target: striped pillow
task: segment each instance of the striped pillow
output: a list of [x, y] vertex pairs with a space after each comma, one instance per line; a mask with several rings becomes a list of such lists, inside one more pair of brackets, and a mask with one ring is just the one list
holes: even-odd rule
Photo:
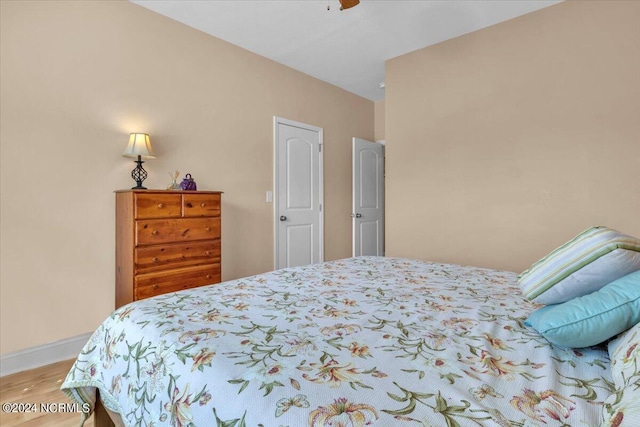
[[550, 253], [518, 276], [518, 282], [525, 297], [541, 304], [558, 304], [598, 290], [610, 282], [640, 269], [640, 240], [605, 227], [592, 227]]

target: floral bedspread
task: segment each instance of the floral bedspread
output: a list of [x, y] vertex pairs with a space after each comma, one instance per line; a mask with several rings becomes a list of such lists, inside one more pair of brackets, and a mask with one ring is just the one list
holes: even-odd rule
[[187, 291], [168, 294], [120, 307], [101, 325], [84, 348], [61, 388], [78, 402], [94, 402], [97, 387], [108, 408], [120, 413], [127, 426], [204, 426], [252, 427], [353, 426], [597, 426], [601, 420], [602, 404], [612, 391], [606, 347], [574, 350], [555, 347], [522, 322], [536, 306], [522, 298], [514, 273], [396, 258], [361, 257], [277, 271]]

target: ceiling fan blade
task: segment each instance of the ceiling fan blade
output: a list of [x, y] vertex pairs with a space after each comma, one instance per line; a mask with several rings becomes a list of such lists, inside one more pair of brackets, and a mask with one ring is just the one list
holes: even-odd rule
[[339, 0], [341, 5], [341, 10], [350, 8], [355, 6], [359, 4], [360, 1], [358, 0]]

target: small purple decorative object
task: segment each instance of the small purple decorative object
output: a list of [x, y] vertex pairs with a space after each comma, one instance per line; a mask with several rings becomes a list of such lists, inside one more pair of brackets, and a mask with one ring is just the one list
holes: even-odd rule
[[181, 186], [182, 190], [189, 191], [196, 191], [197, 187], [196, 183], [191, 176], [191, 174], [187, 173], [185, 177], [181, 183], [180, 184], [180, 188]]

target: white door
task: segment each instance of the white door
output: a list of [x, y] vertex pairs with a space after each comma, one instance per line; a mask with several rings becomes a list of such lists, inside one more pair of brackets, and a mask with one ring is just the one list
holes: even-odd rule
[[316, 127], [276, 117], [274, 121], [275, 159], [275, 265], [277, 269], [315, 263], [323, 261], [323, 215], [322, 211], [323, 157], [322, 149], [323, 139], [323, 129]]
[[360, 256], [367, 255], [384, 256], [384, 145], [353, 137], [353, 163], [352, 167], [353, 175], [352, 183], [353, 205], [352, 217], [353, 221], [353, 256]]

